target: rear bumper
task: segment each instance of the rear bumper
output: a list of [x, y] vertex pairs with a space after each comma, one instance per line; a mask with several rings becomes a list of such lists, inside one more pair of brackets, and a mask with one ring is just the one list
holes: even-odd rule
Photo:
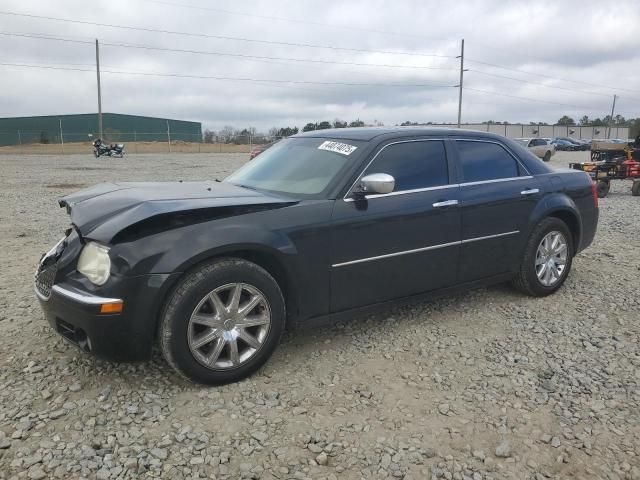
[[[68, 284], [60, 283], [52, 287], [51, 296], [47, 299], [37, 294], [42, 309], [49, 324], [64, 338], [85, 352], [113, 361], [136, 361], [150, 358], [156, 331], [158, 311], [163, 301], [163, 295], [172, 276], [168, 274], [156, 274], [123, 279], [115, 295], [104, 297], [83, 291]], [[124, 304], [122, 313], [112, 314], [100, 314], [101, 305], [120, 301]]]

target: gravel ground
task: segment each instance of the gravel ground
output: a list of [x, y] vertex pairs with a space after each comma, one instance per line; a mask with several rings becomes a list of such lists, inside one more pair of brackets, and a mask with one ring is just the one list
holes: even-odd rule
[[[0, 478], [162, 478], [358, 479], [363, 478], [448, 479], [640, 479], [640, 238], [640, 199], [630, 196], [630, 183], [614, 182], [609, 198], [602, 199], [600, 227], [594, 244], [576, 258], [568, 281], [558, 293], [545, 299], [527, 298], [502, 285], [431, 302], [382, 311], [379, 315], [319, 329], [289, 333], [267, 367], [249, 380], [220, 388], [204, 388], [182, 382], [159, 356], [143, 364], [110, 364], [85, 355], [63, 342], [44, 322], [31, 286], [36, 261], [68, 225], [68, 217], [54, 202], [61, 195], [104, 180], [185, 180], [221, 177], [245, 161], [246, 155], [131, 155], [124, 159], [95, 160], [90, 156], [0, 156], [0, 243], [5, 251], [0, 260]], [[559, 167], [587, 157], [586, 152], [556, 154], [551, 163]]]

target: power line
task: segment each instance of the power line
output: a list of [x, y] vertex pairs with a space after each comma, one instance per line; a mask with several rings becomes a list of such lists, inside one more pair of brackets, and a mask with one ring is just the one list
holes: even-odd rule
[[469, 69], [469, 71], [479, 74], [493, 77], [511, 80], [527, 84], [556, 89], [574, 92], [578, 93], [608, 97], [610, 97], [610, 94], [578, 90], [572, 88], [548, 85], [544, 84], [545, 83], [533, 82], [513, 77], [491, 73], [474, 69]]
[[489, 66], [505, 70], [537, 76], [566, 82], [598, 87], [613, 90], [625, 91], [638, 94], [640, 91], [606, 85], [593, 83], [553, 76], [545, 74], [524, 70], [507, 67], [498, 64], [472, 59], [466, 59], [470, 62]]
[[[264, 83], [287, 84], [303, 84], [333, 86], [360, 86], [383, 87], [403, 87], [436, 88], [449, 88], [456, 87], [456, 85], [447, 85], [427, 84], [423, 83], [417, 84], [379, 83], [339, 82], [308, 81], [300, 80], [262, 79], [240, 77], [228, 77], [197, 75], [148, 72], [139, 72], [115, 70], [101, 70], [102, 73], [118, 74], [123, 75], [134, 75], [163, 77], [201, 79], [229, 81], [240, 81]], [[42, 65], [15, 63], [0, 63], [0, 65], [5, 66], [49, 69], [71, 71], [94, 72], [94, 70], [86, 69], [61, 67]]]
[[5, 11], [0, 11], [0, 15], [5, 15], [54, 21], [119, 29], [176, 35], [200, 38], [208, 38], [237, 41], [275, 45], [292, 46], [308, 48], [327, 49], [331, 50], [394, 55], [400, 55], [424, 57], [447, 58], [455, 58], [455, 56], [401, 51], [390, 51], [350, 48], [328, 45], [323, 45], [277, 41], [254, 39], [249, 38], [217, 35], [198, 33], [156, 29], [123, 25], [110, 24], [88, 21], [45, 16]]
[[[101, 45], [107, 46], [160, 51], [206, 55], [234, 57], [238, 58], [298, 62], [328, 64], [351, 66], [416, 69], [439, 70], [456, 70], [456, 68], [450, 67], [426, 66], [401, 65], [391, 64], [377, 64], [353, 62], [344, 62], [316, 59], [309, 59], [290, 57], [283, 57], [265, 56], [212, 51], [208, 51], [185, 49], [178, 49], [146, 45], [123, 43], [116, 43], [101, 41]], [[19, 37], [87, 44], [93, 44], [93, 41], [89, 41], [77, 40], [38, 34], [28, 34], [8, 32], [0, 32], [0, 35], [7, 36], [15, 36]]]
[[214, 7], [208, 7], [175, 3], [161, 0], [145, 0], [153, 3], [177, 7], [205, 11], [209, 11], [244, 17], [250, 17], [271, 20], [281, 21], [299, 24], [304, 24], [338, 29], [342, 29], [350, 31], [356, 31], [388, 35], [427, 39], [431, 38], [422, 35], [364, 28], [351, 25], [347, 26], [307, 20], [259, 14], [235, 11]]
[[[584, 111], [593, 111], [595, 108], [581, 105], [569, 104], [565, 103], [550, 101], [542, 100], [534, 98], [528, 97], [518, 96], [507, 94], [500, 92], [496, 92], [485, 90], [469, 87], [464, 87], [464, 89], [485, 94], [511, 98], [539, 103], [543, 103], [574, 108], [580, 109]], [[626, 114], [635, 115], [629, 111], [625, 111]], [[594, 110], [602, 110], [604, 109], [596, 108]]]

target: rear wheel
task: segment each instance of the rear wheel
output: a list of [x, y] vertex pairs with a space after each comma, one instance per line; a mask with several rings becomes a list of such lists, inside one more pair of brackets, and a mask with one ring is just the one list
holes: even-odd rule
[[634, 180], [631, 190], [633, 196], [640, 196], [640, 180]]
[[610, 188], [610, 182], [605, 180], [599, 180], [597, 184], [597, 192], [598, 198], [605, 198], [609, 192]]
[[513, 285], [522, 292], [532, 296], [545, 296], [555, 292], [564, 282], [571, 268], [574, 249], [571, 234], [566, 224], [558, 218], [548, 217], [541, 221], [534, 229], [530, 236], [525, 249], [524, 256], [517, 275], [513, 281]]
[[548, 151], [544, 154], [543, 159], [544, 162], [549, 162], [551, 157], [551, 153], [552, 152]]
[[270, 274], [257, 265], [241, 259], [230, 258], [219, 260], [203, 266], [186, 277], [176, 289], [165, 308], [160, 325], [160, 344], [163, 355], [171, 366], [184, 377], [195, 382], [207, 384], [223, 384], [237, 381], [252, 374], [266, 362], [277, 346], [284, 330], [285, 320], [285, 304], [279, 286]]

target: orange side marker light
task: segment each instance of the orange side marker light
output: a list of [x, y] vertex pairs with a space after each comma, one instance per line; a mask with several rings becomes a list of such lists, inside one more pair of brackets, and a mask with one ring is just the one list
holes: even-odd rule
[[123, 309], [123, 302], [118, 302], [116, 303], [109, 303], [101, 304], [100, 311], [101, 314], [111, 314], [122, 313]]

